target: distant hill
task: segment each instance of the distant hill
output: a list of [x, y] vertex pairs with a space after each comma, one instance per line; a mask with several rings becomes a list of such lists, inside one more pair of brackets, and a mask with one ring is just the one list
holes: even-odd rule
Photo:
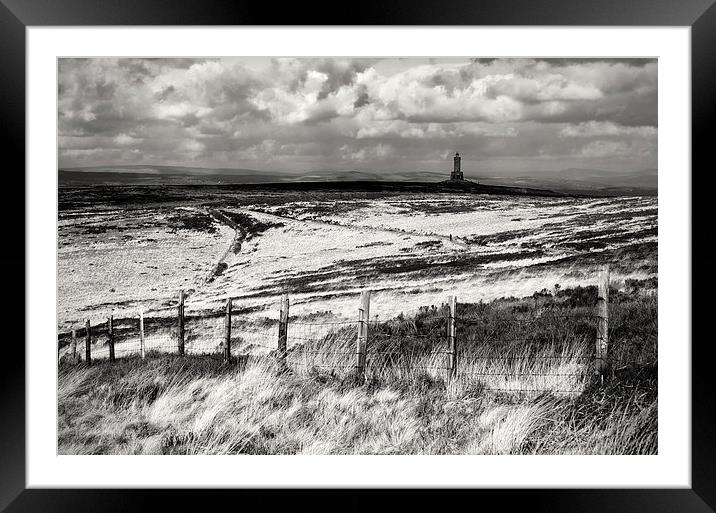
[[[110, 185], [210, 185], [314, 182], [387, 182], [436, 183], [445, 180], [447, 173], [394, 171], [339, 171], [327, 170], [301, 173], [279, 172], [266, 172], [248, 169], [219, 168], [215, 169], [175, 166], [156, 166], [138, 165], [134, 166], [108, 166], [81, 168], [67, 168], [58, 170], [58, 181], [60, 186]], [[532, 175], [510, 176], [466, 176], [467, 179], [481, 184], [557, 191], [570, 194], [609, 195], [657, 195], [657, 170], [651, 169], [629, 173], [617, 173], [588, 169], [568, 169], [560, 171], [541, 171]]]
[[507, 195], [557, 197], [573, 196], [575, 195], [544, 189], [491, 185], [466, 180], [462, 181], [443, 180], [438, 182], [367, 180], [347, 181], [299, 181], [258, 184], [244, 184], [240, 186], [242, 190], [304, 191], [331, 191], [335, 190], [345, 192], [354, 191], [358, 192], [409, 193], [451, 193], [488, 194]]
[[173, 166], [100, 166], [102, 167], [64, 168], [58, 170], [59, 185], [124, 184], [136, 184], [177, 185], [200, 184], [206, 185], [221, 184], [244, 184], [285, 182], [346, 181], [437, 181], [445, 179], [445, 174], [430, 172], [348, 171], [316, 171], [303, 173], [275, 172], [267, 172], [254, 170], [221, 168], [214, 169]]
[[658, 169], [648, 169], [626, 173], [618, 173], [589, 169], [567, 169], [560, 171], [551, 171], [535, 173], [535, 175], [521, 176], [481, 177], [480, 182], [498, 185], [505, 184], [528, 187], [545, 188], [567, 192], [578, 193], [626, 195], [630, 194], [641, 195], [657, 195], [658, 189]]
[[173, 185], [239, 183], [262, 183], [284, 179], [295, 179], [295, 176], [279, 173], [268, 175], [264, 172], [245, 169], [213, 169], [173, 166], [103, 166], [99, 167], [58, 169], [58, 185], [139, 185], [143, 184], [152, 185]]

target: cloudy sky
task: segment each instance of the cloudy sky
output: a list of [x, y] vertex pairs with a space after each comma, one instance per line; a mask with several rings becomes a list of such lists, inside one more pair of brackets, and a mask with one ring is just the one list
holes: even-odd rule
[[122, 165], [169, 165], [306, 172], [313, 170], [383, 170], [450, 171], [452, 154], [458, 149], [464, 156], [463, 166], [468, 175], [582, 168], [625, 171], [657, 167], [657, 64], [655, 60], [410, 58], [406, 59], [314, 58], [97, 59], [63, 59], [59, 60], [59, 167]]

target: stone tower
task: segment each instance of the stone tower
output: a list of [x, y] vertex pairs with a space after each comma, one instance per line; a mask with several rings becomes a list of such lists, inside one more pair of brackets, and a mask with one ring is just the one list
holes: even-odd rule
[[461, 158], [459, 152], [456, 153], [453, 159], [454, 161], [454, 167], [450, 177], [451, 180], [464, 180], [463, 173], [461, 170]]

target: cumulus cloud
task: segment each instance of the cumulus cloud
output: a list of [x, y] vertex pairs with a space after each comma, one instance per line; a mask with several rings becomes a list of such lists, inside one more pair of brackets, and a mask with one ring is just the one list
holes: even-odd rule
[[654, 145], [637, 141], [596, 140], [586, 144], [579, 150], [578, 154], [585, 157], [594, 158], [636, 156], [646, 156], [655, 151], [656, 149]]
[[585, 145], [580, 149], [579, 154], [588, 157], [603, 157], [611, 155], [621, 155], [628, 151], [628, 146], [625, 142], [619, 141], [610, 141], [596, 140]]
[[373, 160], [385, 159], [394, 155], [395, 151], [394, 147], [389, 144], [384, 144], [380, 143], [372, 146], [366, 146], [359, 149], [355, 149], [349, 145], [345, 145], [341, 147], [341, 153], [343, 159], [358, 161]]
[[123, 133], [121, 133], [115, 137], [114, 136], [113, 143], [120, 147], [125, 146], [130, 146], [138, 144], [144, 140], [141, 138], [133, 137], [130, 135]]
[[634, 136], [648, 138], [657, 137], [657, 130], [655, 126], [621, 126], [611, 122], [602, 122], [590, 121], [572, 125], [566, 126], [560, 130], [559, 135], [562, 137], [592, 137], [615, 136]]
[[434, 170], [449, 168], [446, 157], [457, 149], [483, 166], [508, 158], [518, 166], [529, 168], [531, 159], [553, 159], [554, 166], [572, 165], [581, 158], [586, 166], [600, 165], [616, 169], [652, 167], [656, 162], [657, 116], [657, 61], [647, 59], [413, 59], [291, 58], [125, 59], [60, 59], [58, 78], [59, 158], [61, 167], [131, 163], [270, 168], [277, 163], [300, 163], [296, 171], [352, 165], [376, 169], [385, 164]]

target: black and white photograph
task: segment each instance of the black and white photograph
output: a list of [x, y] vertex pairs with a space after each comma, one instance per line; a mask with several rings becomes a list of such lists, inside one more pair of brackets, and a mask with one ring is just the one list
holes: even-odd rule
[[431, 57], [130, 57], [57, 58], [57, 305], [57, 362], [57, 453], [61, 455], [658, 455], [658, 58]]

